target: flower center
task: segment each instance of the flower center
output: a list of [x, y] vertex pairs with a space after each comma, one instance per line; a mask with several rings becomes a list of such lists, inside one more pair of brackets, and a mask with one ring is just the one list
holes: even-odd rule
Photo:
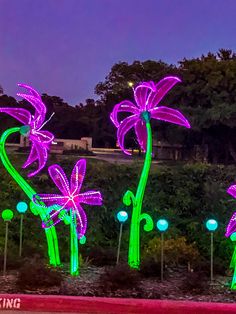
[[72, 195], [69, 196], [69, 201], [73, 201], [74, 200], [74, 196]]
[[147, 111], [143, 111], [141, 114], [141, 118], [144, 122], [148, 123], [146, 122], [150, 122], [151, 116], [149, 112]]
[[30, 126], [29, 125], [25, 125], [21, 127], [20, 128], [20, 134], [27, 137], [28, 135], [29, 137], [30, 130]]

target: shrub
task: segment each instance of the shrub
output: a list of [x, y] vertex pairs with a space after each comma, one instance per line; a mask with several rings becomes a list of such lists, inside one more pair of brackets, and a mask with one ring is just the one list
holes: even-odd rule
[[140, 280], [140, 277], [138, 272], [134, 270], [129, 268], [130, 267], [126, 264], [120, 264], [113, 267], [106, 268], [104, 274], [100, 275], [99, 282], [101, 286], [104, 290], [110, 290], [123, 289], [132, 288], [137, 286]]
[[23, 266], [20, 268], [16, 284], [20, 289], [26, 289], [44, 287], [49, 287], [53, 286], [60, 285], [63, 279], [63, 277], [61, 273], [57, 270], [51, 268], [45, 265], [43, 261], [35, 257], [36, 258], [26, 260]]
[[77, 148], [79, 149], [64, 150], [63, 153], [63, 155], [72, 155], [87, 156], [96, 156], [96, 154], [91, 151], [81, 148]]
[[140, 271], [141, 275], [143, 275], [145, 277], [156, 277], [160, 278], [161, 272], [161, 265], [159, 261], [158, 262], [156, 261], [152, 258], [149, 258], [142, 261]]
[[[187, 241], [185, 237], [179, 237], [175, 239], [166, 239], [164, 242], [164, 256], [166, 264], [174, 265], [178, 265], [192, 263], [199, 259], [199, 253], [196, 247], [192, 244], [187, 244]], [[160, 262], [161, 243], [161, 239], [156, 237], [149, 241], [147, 246], [145, 249], [145, 253], [147, 257], [152, 257], [156, 262]]]
[[[202, 259], [196, 263], [197, 264], [193, 266], [194, 271], [199, 271], [205, 273], [209, 278], [210, 274], [210, 260]], [[218, 258], [215, 258], [214, 261], [214, 274], [220, 275], [224, 276], [228, 267], [229, 266], [224, 264], [226, 263], [222, 263], [224, 262]]]
[[199, 271], [197, 272], [193, 272], [187, 273], [185, 278], [183, 282], [181, 287], [184, 292], [197, 293], [195, 294], [202, 293], [209, 288], [209, 284], [207, 280], [207, 278], [205, 272]]
[[[16, 270], [20, 268], [23, 264], [23, 260], [21, 258], [14, 256], [10, 254], [8, 254], [7, 259], [7, 265], [6, 267], [7, 271], [10, 270]], [[4, 255], [1, 254], [0, 257], [0, 265], [3, 265], [4, 261]]]
[[88, 256], [91, 263], [92, 264], [96, 266], [103, 266], [110, 265], [114, 265], [116, 260], [116, 254], [114, 250], [114, 249], [109, 248], [105, 248], [97, 247], [96, 248], [92, 248], [89, 252]]

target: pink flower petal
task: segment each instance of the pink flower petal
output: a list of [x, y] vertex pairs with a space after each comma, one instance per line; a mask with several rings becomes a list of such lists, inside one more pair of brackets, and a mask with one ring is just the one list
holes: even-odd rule
[[228, 225], [227, 226], [225, 236], [227, 237], [231, 236], [235, 231], [236, 233], [236, 213], [234, 213], [230, 220]]
[[160, 107], [155, 108], [151, 110], [150, 109], [151, 117], [152, 118], [159, 120], [166, 121], [175, 124], [187, 127], [188, 128], [190, 128], [190, 125], [187, 119], [177, 110], [170, 108], [162, 106]]
[[64, 206], [68, 200], [68, 197], [62, 196], [64, 195], [54, 194], [36, 194], [38, 195], [34, 195], [33, 200], [34, 203], [43, 207], [50, 207], [54, 205]]
[[98, 191], [90, 191], [83, 193], [79, 194], [79, 203], [89, 204], [90, 205], [102, 205], [102, 197], [100, 192]]
[[31, 148], [30, 153], [27, 159], [23, 165], [22, 168], [26, 168], [27, 167], [38, 159], [38, 153], [36, 149], [35, 144], [33, 143]]
[[48, 209], [48, 213], [44, 219], [42, 223], [42, 227], [45, 228], [49, 228], [55, 225], [61, 221], [61, 217], [59, 217], [60, 212], [63, 210], [64, 206], [68, 201], [68, 198], [65, 197], [60, 195], [54, 194], [37, 194], [33, 196], [33, 202], [39, 206]]
[[85, 176], [86, 170], [86, 161], [85, 159], [81, 159], [77, 161], [72, 171], [71, 177], [70, 180], [70, 188], [71, 194], [78, 193], [79, 193], [82, 184]]
[[39, 93], [34, 89], [30, 86], [22, 83], [21, 83], [16, 84], [20, 87], [22, 87], [28, 90], [32, 95], [33, 96], [37, 98], [41, 99], [41, 97]]
[[120, 147], [123, 151], [125, 153], [128, 155], [132, 155], [124, 148], [124, 139], [125, 135], [135, 124], [138, 120], [139, 119], [136, 115], [132, 115], [132, 116], [125, 118], [121, 123], [117, 131], [117, 133], [118, 143]]
[[48, 171], [51, 178], [61, 192], [64, 196], [69, 196], [70, 194], [70, 189], [68, 180], [62, 168], [58, 165], [54, 164], [48, 168]]
[[30, 103], [35, 109], [34, 119], [33, 119], [35, 123], [35, 128], [39, 128], [43, 123], [45, 119], [46, 113], [46, 108], [42, 100], [35, 97], [34, 96], [25, 94], [17, 93], [17, 96], [21, 97]]
[[110, 117], [112, 121], [116, 127], [120, 127], [119, 126], [121, 122], [118, 121], [118, 114], [121, 112], [126, 112], [134, 114], [139, 114], [139, 109], [131, 102], [127, 100], [125, 100], [120, 103], [115, 105], [111, 114]]
[[76, 221], [77, 225], [76, 228], [78, 239], [82, 238], [85, 234], [87, 229], [87, 217], [83, 209], [80, 204], [76, 204], [76, 205], [73, 209], [73, 210], [76, 214]]
[[170, 76], [168, 77], [166, 77], [160, 81], [156, 84], [156, 89], [154, 92], [150, 93], [148, 98], [147, 101], [147, 110], [153, 109], [156, 105], [157, 106], [162, 99], [167, 93], [176, 83], [181, 82], [181, 81], [178, 77]]
[[0, 112], [8, 114], [19, 121], [25, 125], [29, 125], [31, 122], [31, 115], [29, 111], [25, 109], [21, 108], [9, 108], [5, 107], [7, 108], [0, 108]]
[[154, 82], [150, 81], [152, 82], [144, 82], [140, 84], [135, 88], [134, 93], [134, 97], [137, 104], [142, 111], [147, 109], [147, 101], [148, 97], [151, 93], [155, 92], [156, 88]]
[[236, 197], [236, 185], [232, 185], [227, 189], [227, 193], [234, 197], [235, 199]]
[[51, 133], [47, 131], [35, 131], [33, 134], [36, 138], [38, 142], [45, 144], [51, 144], [51, 143], [54, 139], [54, 135]]
[[138, 142], [141, 148], [145, 151], [146, 151], [147, 139], [147, 131], [146, 126], [143, 120], [140, 119], [135, 125], [135, 130]]
[[[36, 152], [32, 153], [32, 158], [30, 161], [28, 157], [27, 164], [29, 165], [35, 161], [38, 160], [38, 166], [37, 170], [34, 171], [28, 174], [28, 177], [32, 177], [34, 176], [41, 171], [44, 167], [47, 161], [48, 154], [47, 149], [48, 148], [41, 144], [40, 143], [34, 142], [34, 150], [35, 148]], [[35, 159], [35, 154], [37, 154], [37, 159]]]

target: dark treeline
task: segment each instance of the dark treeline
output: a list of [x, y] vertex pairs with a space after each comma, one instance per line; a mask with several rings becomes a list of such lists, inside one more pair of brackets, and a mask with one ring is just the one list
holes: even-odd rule
[[[236, 161], [236, 54], [229, 50], [222, 49], [216, 54], [210, 53], [194, 59], [182, 59], [177, 66], [158, 61], [135, 61], [131, 64], [120, 62], [114, 65], [105, 80], [97, 84], [95, 90], [99, 100], [87, 99], [85, 104], [80, 104], [74, 107], [67, 104], [60, 97], [43, 94], [43, 99], [48, 108], [48, 116], [55, 112], [53, 119], [47, 124], [47, 129], [53, 132], [57, 138], [79, 138], [83, 136], [93, 136], [93, 147], [116, 147], [116, 131], [110, 120], [109, 116], [115, 104], [125, 99], [133, 100], [133, 92], [127, 82], [131, 82], [135, 85], [142, 81], [158, 81], [166, 75], [177, 75], [182, 79], [182, 83], [175, 87], [162, 102], [163, 105], [168, 105], [174, 108], [179, 108], [191, 122], [192, 129], [188, 130], [166, 123], [153, 121], [154, 136], [160, 140], [164, 140], [172, 143], [183, 144], [187, 151], [192, 151], [197, 147], [200, 155], [210, 162], [227, 164]], [[2, 94], [0, 98], [0, 106], [17, 106], [16, 99]], [[14, 123], [12, 119], [5, 116], [4, 123], [0, 124], [1, 131]], [[131, 147], [137, 146], [132, 131], [127, 138], [127, 145]], [[22, 106], [30, 107], [25, 102], [21, 102]]]

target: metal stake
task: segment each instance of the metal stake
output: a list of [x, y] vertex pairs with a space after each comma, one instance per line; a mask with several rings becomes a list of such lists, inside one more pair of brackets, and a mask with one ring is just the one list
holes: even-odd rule
[[121, 222], [120, 226], [119, 239], [118, 244], [117, 257], [116, 264], [120, 263], [119, 262], [120, 250], [121, 243], [122, 233], [123, 225]]
[[19, 252], [19, 257], [23, 256], [22, 255], [22, 244], [23, 230], [23, 214], [21, 214], [20, 221], [20, 237]]
[[6, 221], [6, 225], [5, 236], [5, 240], [4, 255], [4, 259], [3, 272], [3, 276], [7, 275], [6, 274], [6, 270], [7, 258], [7, 252], [8, 236], [8, 221]]
[[211, 277], [211, 281], [213, 281], [213, 232], [211, 232], [211, 271], [210, 275]]
[[162, 231], [161, 236], [161, 281], [163, 281], [164, 264], [164, 234]]

